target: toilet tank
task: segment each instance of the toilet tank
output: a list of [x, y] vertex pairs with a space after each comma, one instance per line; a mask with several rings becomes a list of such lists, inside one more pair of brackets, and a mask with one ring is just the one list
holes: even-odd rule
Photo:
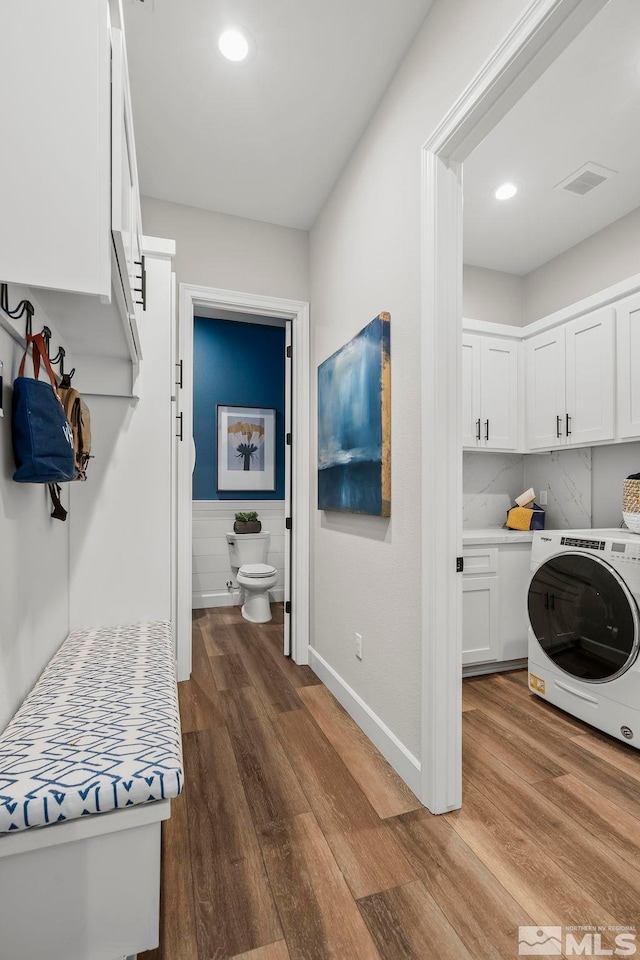
[[255, 563], [266, 563], [268, 550], [269, 532], [263, 532], [256, 534], [236, 534], [232, 532], [227, 532], [226, 537], [229, 549], [231, 564], [232, 568], [238, 568], [246, 564]]

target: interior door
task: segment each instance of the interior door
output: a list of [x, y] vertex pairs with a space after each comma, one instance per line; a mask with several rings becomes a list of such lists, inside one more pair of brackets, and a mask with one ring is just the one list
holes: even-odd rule
[[291, 553], [292, 519], [291, 512], [292, 499], [291, 494], [292, 460], [292, 411], [291, 407], [292, 395], [292, 322], [288, 320], [285, 326], [285, 506], [284, 555], [284, 626], [283, 651], [286, 656], [291, 656], [291, 606], [292, 584]]

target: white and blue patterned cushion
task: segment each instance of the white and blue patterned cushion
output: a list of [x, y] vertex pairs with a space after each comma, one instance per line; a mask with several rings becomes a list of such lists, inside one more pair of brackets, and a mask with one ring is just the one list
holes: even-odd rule
[[77, 632], [68, 637], [0, 738], [0, 834], [177, 796], [183, 787], [183, 771], [173, 647], [170, 623], [155, 622]]

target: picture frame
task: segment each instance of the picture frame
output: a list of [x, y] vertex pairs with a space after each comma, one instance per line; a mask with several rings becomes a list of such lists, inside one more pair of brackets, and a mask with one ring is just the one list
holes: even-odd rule
[[276, 488], [276, 412], [275, 408], [248, 407], [218, 404], [216, 408], [217, 434], [217, 491], [258, 491], [273, 492]]

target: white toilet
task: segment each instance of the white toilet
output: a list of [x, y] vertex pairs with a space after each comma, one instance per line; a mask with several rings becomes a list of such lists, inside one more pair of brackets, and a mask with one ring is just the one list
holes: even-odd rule
[[272, 620], [269, 596], [269, 590], [275, 586], [277, 581], [277, 569], [266, 563], [269, 539], [269, 532], [263, 532], [256, 534], [243, 534], [227, 533], [226, 537], [229, 548], [231, 566], [241, 591], [242, 615], [246, 620], [256, 623], [263, 623]]

